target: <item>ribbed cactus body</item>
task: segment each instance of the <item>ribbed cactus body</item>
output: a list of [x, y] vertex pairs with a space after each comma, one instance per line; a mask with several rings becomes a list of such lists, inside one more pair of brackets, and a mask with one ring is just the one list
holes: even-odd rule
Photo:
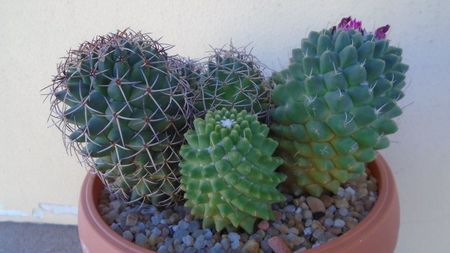
[[276, 84], [272, 99], [274, 103], [272, 132], [280, 144], [279, 150], [285, 161], [282, 170], [288, 174], [288, 182], [295, 190], [304, 189], [313, 195], [319, 196], [324, 189], [336, 192], [339, 186], [354, 175], [365, 172], [365, 163], [374, 160], [376, 154], [375, 150], [387, 147], [389, 143], [387, 135], [395, 132], [398, 128], [392, 119], [402, 113], [396, 102], [403, 97], [402, 89], [405, 85], [405, 76], [408, 66], [402, 63], [402, 49], [389, 45], [389, 40], [376, 38], [371, 34], [365, 34], [359, 29], [332, 29], [319, 32], [311, 32], [308, 37], [302, 40], [301, 47], [293, 50], [290, 64], [288, 68], [274, 75], [272, 79]]
[[198, 218], [202, 218], [204, 227], [215, 225], [216, 230], [220, 231], [224, 228], [231, 229], [241, 227], [250, 233], [257, 218], [270, 219], [274, 216], [271, 207], [272, 203], [284, 200], [284, 196], [276, 189], [277, 185], [285, 180], [285, 175], [273, 171], [283, 162], [280, 158], [271, 157], [278, 143], [267, 137], [269, 130], [267, 126], [259, 123], [256, 116], [243, 111], [222, 109], [217, 111], [207, 113], [205, 119], [197, 118], [194, 122], [194, 129], [188, 131], [185, 135], [188, 144], [182, 146], [180, 153], [184, 160], [180, 163], [182, 176], [181, 183], [182, 187], [185, 192], [186, 206], [190, 208], [193, 215]]
[[82, 44], [79, 50], [71, 51], [66, 61], [60, 66], [59, 73], [54, 80], [52, 91], [54, 95], [52, 111], [58, 120], [62, 130], [69, 138], [72, 145], [82, 158], [100, 174], [111, 190], [125, 194], [131, 200], [142, 200], [151, 202], [157, 206], [169, 205], [179, 197], [179, 175], [178, 166], [179, 158], [177, 152], [184, 140], [182, 135], [188, 127], [189, 110], [186, 97], [187, 87], [170, 68], [164, 47], [144, 34], [127, 31], [96, 38], [94, 41]]
[[230, 49], [216, 49], [213, 55], [209, 57], [207, 61], [204, 65], [199, 77], [197, 80], [191, 79], [191, 86], [195, 86], [195, 93], [194, 104], [197, 116], [202, 116], [209, 110], [215, 110], [223, 108], [232, 109], [245, 110], [251, 113], [255, 113], [259, 118], [263, 118], [266, 114], [269, 106], [270, 89], [265, 81], [260, 64], [254, 56], [242, 50], [230, 46]]

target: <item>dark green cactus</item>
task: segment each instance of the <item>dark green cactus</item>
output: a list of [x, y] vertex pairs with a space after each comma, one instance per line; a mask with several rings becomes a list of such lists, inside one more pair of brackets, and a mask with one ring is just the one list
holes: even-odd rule
[[59, 72], [51, 86], [52, 100], [52, 115], [74, 149], [81, 155], [82, 159], [102, 177], [112, 191], [122, 193], [132, 201], [137, 200], [149, 201], [157, 206], [167, 206], [180, 198], [179, 175], [178, 165], [179, 159], [177, 152], [184, 140], [183, 134], [187, 129], [190, 112], [187, 100], [188, 85], [170, 68], [166, 48], [147, 35], [128, 30], [96, 38], [91, 42], [86, 42], [77, 50], [70, 51], [68, 57], [59, 67]]
[[216, 230], [229, 229], [241, 227], [251, 234], [256, 218], [272, 219], [274, 215], [270, 205], [275, 202], [283, 201], [284, 197], [275, 187], [285, 179], [285, 175], [273, 171], [283, 162], [280, 158], [271, 157], [277, 146], [277, 142], [267, 137], [269, 130], [267, 126], [258, 122], [257, 117], [244, 111], [228, 110], [224, 108], [218, 111], [206, 113], [205, 120], [198, 118], [194, 121], [194, 130], [189, 130], [185, 135], [188, 144], [182, 146], [179, 154], [184, 158], [180, 164], [182, 177], [181, 182], [182, 188], [185, 192], [185, 206], [191, 208], [191, 213], [198, 218], [202, 218], [204, 227], [215, 225]]
[[195, 113], [197, 117], [201, 117], [209, 110], [214, 110], [224, 108], [235, 108], [239, 110], [246, 110], [251, 113], [257, 114], [258, 118], [262, 119], [266, 116], [270, 103], [269, 99], [271, 90], [264, 78], [260, 64], [254, 56], [244, 50], [236, 48], [230, 45], [230, 49], [216, 49], [204, 65], [199, 77], [195, 80], [191, 78], [191, 86], [195, 92], [194, 105], [196, 109]]
[[275, 74], [272, 79], [277, 85], [273, 94], [274, 109], [272, 113], [274, 123], [271, 127], [273, 134], [280, 144], [279, 152], [285, 160], [282, 171], [288, 174], [288, 184], [293, 190], [306, 189], [311, 195], [320, 196], [324, 189], [335, 193], [340, 185], [356, 174], [365, 172], [365, 164], [375, 159], [377, 149], [386, 148], [389, 144], [387, 136], [397, 131], [397, 126], [392, 119], [402, 113], [396, 102], [404, 96], [402, 89], [405, 85], [405, 73], [409, 67], [402, 62], [402, 49], [389, 45], [389, 41], [384, 38], [389, 26], [381, 27], [374, 34], [363, 31], [360, 22], [346, 17], [337, 28], [328, 29], [320, 32], [310, 32], [309, 37], [302, 40], [301, 47], [292, 51], [291, 63], [287, 69]]

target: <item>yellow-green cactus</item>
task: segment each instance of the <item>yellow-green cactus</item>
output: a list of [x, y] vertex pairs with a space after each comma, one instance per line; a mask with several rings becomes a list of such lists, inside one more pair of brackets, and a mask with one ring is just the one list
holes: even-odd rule
[[375, 150], [387, 147], [389, 142], [386, 136], [395, 132], [398, 128], [392, 119], [402, 113], [396, 102], [404, 96], [402, 89], [405, 85], [405, 73], [409, 67], [402, 62], [402, 49], [390, 45], [384, 36], [390, 26], [381, 27], [373, 33], [368, 33], [360, 27], [362, 22], [345, 17], [338, 26], [318, 32], [310, 32], [308, 38], [302, 39], [301, 48], [293, 50], [290, 64], [287, 69], [275, 74], [272, 79], [276, 84], [272, 99], [274, 103], [272, 131], [275, 139], [280, 143], [279, 153], [285, 161], [282, 171], [288, 174], [288, 185], [293, 190], [305, 190], [315, 196], [320, 196], [325, 189], [335, 193], [341, 185], [354, 175], [365, 172], [365, 163], [374, 160], [376, 155]]
[[271, 219], [275, 217], [271, 207], [271, 203], [283, 201], [284, 197], [276, 188], [278, 184], [284, 181], [286, 176], [282, 174], [274, 172], [283, 161], [279, 158], [273, 157], [272, 155], [277, 146], [277, 142], [267, 137], [269, 130], [267, 126], [258, 122], [257, 117], [244, 111], [230, 110], [224, 109], [207, 113], [205, 119], [197, 118], [194, 122], [194, 130], [189, 130], [185, 135], [188, 144], [182, 146], [180, 153], [183, 158], [181, 164], [181, 185], [185, 193], [185, 206], [191, 208], [191, 212], [195, 217], [203, 219], [203, 227], [215, 225], [216, 230], [220, 231], [224, 228], [231, 229], [241, 227], [251, 234], [256, 218]]

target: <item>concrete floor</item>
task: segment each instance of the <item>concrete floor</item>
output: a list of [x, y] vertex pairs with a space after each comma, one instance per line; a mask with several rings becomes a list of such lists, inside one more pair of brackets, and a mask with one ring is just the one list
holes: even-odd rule
[[81, 247], [78, 239], [77, 226], [61, 225], [40, 224], [30, 223], [0, 222], [0, 253], [81, 253]]

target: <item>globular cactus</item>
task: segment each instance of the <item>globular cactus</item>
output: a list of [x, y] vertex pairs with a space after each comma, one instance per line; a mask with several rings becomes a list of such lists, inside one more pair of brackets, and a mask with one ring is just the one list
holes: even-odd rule
[[180, 198], [179, 173], [178, 164], [179, 160], [178, 151], [184, 140], [183, 135], [188, 128], [188, 122], [190, 111], [187, 101], [188, 85], [171, 69], [165, 47], [145, 34], [125, 30], [116, 33], [98, 37], [92, 41], [83, 43], [78, 50], [72, 50], [64, 62], [59, 66], [58, 73], [50, 87], [52, 96], [52, 115], [69, 143], [88, 165], [98, 173], [112, 191], [121, 193], [131, 201], [140, 200], [150, 202], [156, 206], [167, 206]]
[[272, 203], [284, 200], [284, 196], [276, 189], [277, 185], [285, 180], [285, 175], [274, 172], [283, 161], [279, 158], [271, 157], [277, 146], [277, 142], [267, 137], [270, 129], [265, 125], [258, 122], [257, 117], [244, 111], [231, 110], [223, 109], [207, 113], [205, 119], [198, 118], [194, 120], [194, 130], [189, 130], [185, 135], [188, 144], [182, 146], [180, 153], [183, 159], [180, 164], [182, 177], [181, 182], [182, 188], [185, 192], [185, 206], [191, 208], [191, 212], [195, 217], [203, 219], [203, 227], [215, 225], [217, 232], [225, 228], [230, 229], [241, 227], [251, 234], [256, 218], [272, 219], [274, 214], [271, 208]]
[[223, 108], [232, 109], [245, 110], [251, 113], [257, 114], [258, 118], [263, 119], [267, 114], [270, 103], [270, 95], [271, 89], [265, 79], [262, 70], [261, 65], [256, 58], [244, 49], [235, 48], [231, 44], [229, 49], [215, 49], [214, 52], [203, 65], [200, 75], [197, 79], [189, 79], [195, 94], [193, 104], [196, 109], [195, 113], [197, 117], [201, 117], [209, 110], [217, 110]]
[[287, 69], [273, 75], [273, 80], [276, 84], [272, 99], [275, 105], [272, 114], [274, 123], [271, 127], [273, 134], [280, 144], [279, 152], [285, 160], [282, 171], [288, 174], [288, 185], [294, 187], [289, 190], [305, 190], [315, 196], [321, 195], [324, 189], [335, 193], [341, 184], [347, 181], [354, 175], [364, 173], [365, 164], [375, 159], [377, 149], [385, 148], [390, 144], [387, 135], [397, 132], [397, 126], [392, 119], [402, 113], [396, 102], [404, 96], [402, 89], [405, 85], [405, 73], [409, 67], [402, 62], [402, 49], [391, 46], [384, 36], [390, 26], [381, 27], [373, 33], [368, 33], [362, 29], [360, 21], [344, 18], [339, 26], [317, 32], [310, 32], [308, 37], [302, 40], [301, 47], [292, 51], [291, 63]]

